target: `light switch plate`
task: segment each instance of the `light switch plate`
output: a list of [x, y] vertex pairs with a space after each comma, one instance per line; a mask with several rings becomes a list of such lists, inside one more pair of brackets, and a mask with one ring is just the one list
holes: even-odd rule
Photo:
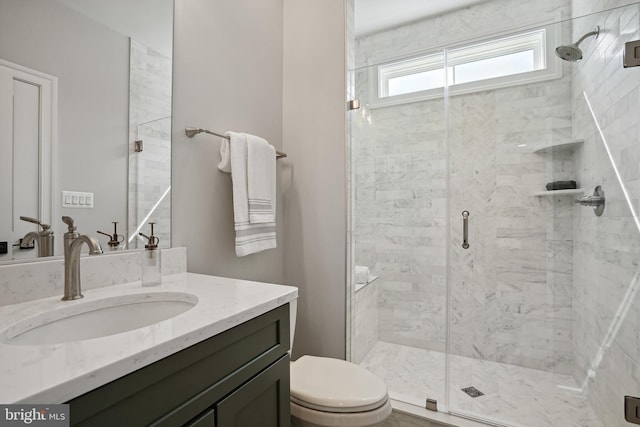
[[93, 208], [94, 194], [85, 192], [62, 191], [62, 207], [75, 208]]
[[633, 41], [625, 43], [623, 64], [624, 68], [635, 67], [640, 66], [640, 40], [635, 40], [637, 41]]

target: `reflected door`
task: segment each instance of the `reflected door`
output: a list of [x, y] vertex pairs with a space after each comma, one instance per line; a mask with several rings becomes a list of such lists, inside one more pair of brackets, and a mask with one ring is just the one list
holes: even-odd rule
[[0, 212], [0, 249], [4, 249], [6, 241], [6, 253], [0, 253], [0, 260], [34, 258], [37, 254], [37, 249], [21, 249], [19, 245], [20, 238], [30, 231], [36, 230], [35, 225], [20, 220], [20, 216], [28, 216], [50, 224], [51, 218], [51, 150], [53, 103], [53, 87], [51, 79], [42, 77], [14, 64], [2, 63], [0, 67], [0, 195], [2, 199]]

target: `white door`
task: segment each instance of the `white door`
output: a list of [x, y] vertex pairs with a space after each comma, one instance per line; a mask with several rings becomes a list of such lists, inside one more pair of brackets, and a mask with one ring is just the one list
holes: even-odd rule
[[0, 260], [35, 258], [38, 250], [21, 250], [17, 245], [19, 241], [27, 232], [39, 230], [36, 225], [19, 220], [21, 215], [38, 219], [46, 223], [51, 224], [51, 212], [52, 156], [54, 133], [55, 97], [56, 79], [38, 72], [0, 60], [0, 242], [7, 242], [8, 254], [0, 254]]

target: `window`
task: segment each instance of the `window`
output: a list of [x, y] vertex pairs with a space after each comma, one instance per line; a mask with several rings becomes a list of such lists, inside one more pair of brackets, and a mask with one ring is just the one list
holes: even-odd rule
[[374, 67], [377, 72], [372, 76], [377, 82], [372, 104], [381, 106], [434, 98], [442, 96], [442, 90], [448, 82], [450, 94], [462, 94], [560, 77], [561, 69], [558, 64], [550, 59], [555, 41], [555, 29], [550, 26], [480, 42], [470, 43], [458, 47], [446, 49], [447, 66], [445, 71], [445, 49], [441, 52], [390, 62]]
[[378, 68], [379, 77], [379, 97], [388, 97], [427, 90], [444, 87], [445, 78], [443, 65], [444, 61], [444, 54], [435, 54], [385, 65]]

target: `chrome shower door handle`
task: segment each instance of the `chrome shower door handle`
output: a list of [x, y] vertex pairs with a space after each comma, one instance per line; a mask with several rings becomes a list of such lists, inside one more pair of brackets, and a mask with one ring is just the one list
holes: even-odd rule
[[468, 225], [469, 211], [464, 211], [462, 212], [463, 222], [463, 239], [462, 248], [464, 249], [468, 249], [470, 245], [469, 246], [468, 239]]

